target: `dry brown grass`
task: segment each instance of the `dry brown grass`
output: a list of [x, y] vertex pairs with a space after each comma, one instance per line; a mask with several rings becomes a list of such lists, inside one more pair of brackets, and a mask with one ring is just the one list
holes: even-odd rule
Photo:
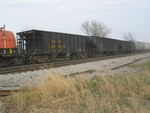
[[15, 93], [11, 96], [6, 99], [6, 112], [11, 113], [150, 113], [150, 71], [147, 69], [140, 72], [124, 76], [114, 75], [116, 76], [107, 76], [97, 77], [90, 79], [84, 77], [80, 79], [71, 78], [71, 77], [66, 78], [56, 75], [49, 78], [51, 79], [44, 81], [42, 85], [35, 89], [26, 88], [18, 93]]

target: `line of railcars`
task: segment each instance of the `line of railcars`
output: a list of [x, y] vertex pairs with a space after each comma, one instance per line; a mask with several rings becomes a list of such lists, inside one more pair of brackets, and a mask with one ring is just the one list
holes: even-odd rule
[[[6, 31], [4, 31], [0, 30], [0, 42], [7, 42], [11, 40], [12, 40], [13, 43], [17, 43], [17, 47], [10, 46], [9, 48], [5, 48], [4, 46], [0, 48], [0, 63], [3, 64], [11, 64], [15, 62], [13, 58], [17, 58], [25, 63], [32, 62], [34, 63], [43, 62], [50, 59], [65, 58], [76, 59], [81, 58], [85, 58], [94, 56], [99, 55], [110, 55], [121, 54], [132, 53], [136, 52], [149, 51], [150, 49], [150, 45], [149, 43], [130, 41], [126, 41], [107, 38], [101, 37], [96, 37], [92, 36], [92, 37], [87, 36], [70, 34], [64, 33], [53, 32], [38, 30], [31, 30], [20, 32], [16, 34], [17, 40], [17, 42], [15, 42], [14, 38], [10, 38], [9, 36], [6, 36]], [[13, 59], [11, 62], [8, 60]], [[6, 62], [3, 62], [5, 58]], [[10, 40], [5, 40], [8, 39]], [[5, 33], [5, 37], [4, 36]]]
[[113, 39], [101, 37], [93, 37], [78, 35], [62, 33], [45, 31], [37, 30], [28, 30], [30, 31], [26, 31], [17, 33], [17, 37], [18, 43], [19, 52], [22, 56], [22, 54], [26, 56], [27, 61], [31, 61], [36, 62], [34, 61], [40, 62], [49, 59], [55, 59], [59, 57], [69, 57], [72, 59], [82, 58], [91, 57], [97, 55], [107, 55], [122, 54], [138, 52], [146, 51], [150, 50], [150, 44], [148, 43], [139, 42], [127, 41]]

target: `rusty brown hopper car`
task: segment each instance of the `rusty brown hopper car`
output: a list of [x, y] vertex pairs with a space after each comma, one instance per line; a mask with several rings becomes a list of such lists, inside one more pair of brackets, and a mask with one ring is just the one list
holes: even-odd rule
[[0, 31], [0, 49], [5, 49], [16, 48], [16, 40], [14, 34], [10, 31]]
[[2, 65], [6, 65], [13, 64], [15, 63], [15, 59], [17, 56], [17, 47], [15, 35], [10, 31], [5, 31], [5, 26], [1, 28], [0, 29], [0, 66]]

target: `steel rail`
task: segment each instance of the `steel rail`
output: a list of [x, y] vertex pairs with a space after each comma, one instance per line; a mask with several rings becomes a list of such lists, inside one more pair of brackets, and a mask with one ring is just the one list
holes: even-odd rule
[[150, 56], [147, 57], [141, 58], [140, 58], [133, 61], [119, 66], [112, 68], [110, 69], [113, 70], [124, 67], [128, 65], [132, 64], [144, 59], [150, 58]]
[[13, 94], [14, 92], [18, 92], [20, 90], [0, 90], [0, 97], [4, 96], [8, 96]]

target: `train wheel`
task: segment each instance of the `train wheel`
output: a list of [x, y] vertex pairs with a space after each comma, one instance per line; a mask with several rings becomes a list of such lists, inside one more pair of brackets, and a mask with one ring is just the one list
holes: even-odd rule
[[1, 61], [0, 59], [1, 66], [8, 66], [10, 62], [10, 59], [2, 59]]
[[10, 61], [8, 65], [14, 65], [15, 63], [15, 59], [13, 58], [14, 59], [10, 59]]
[[47, 59], [48, 61], [48, 56], [33, 56], [30, 60], [30, 62], [34, 63], [38, 63], [45, 62]]
[[38, 58], [38, 56], [32, 56], [29, 61], [32, 63], [39, 63]]
[[48, 60], [48, 56], [38, 56], [38, 62], [46, 62], [44, 61]]

